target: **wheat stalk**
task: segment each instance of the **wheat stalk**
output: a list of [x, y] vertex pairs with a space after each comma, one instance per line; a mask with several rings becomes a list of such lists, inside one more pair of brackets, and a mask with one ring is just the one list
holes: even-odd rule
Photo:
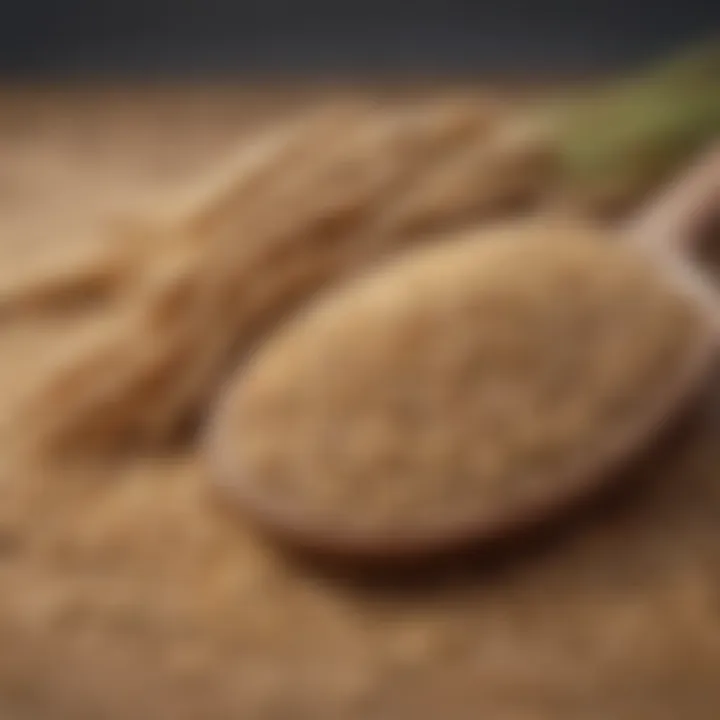
[[[273, 327], [323, 287], [389, 253], [423, 240], [429, 229], [471, 221], [491, 210], [499, 202], [527, 193], [527, 172], [510, 173], [502, 190], [487, 177], [498, 148], [491, 142], [498, 112], [484, 101], [474, 100], [398, 109], [359, 105], [328, 109], [275, 131], [249, 147], [225, 169], [169, 210], [154, 236], [139, 253], [137, 269], [124, 288], [121, 304], [99, 334], [63, 358], [23, 407], [24, 422], [35, 440], [53, 447], [128, 439], [155, 442], [169, 439], [199, 417], [230, 366], [249, 351]], [[506, 152], [522, 162], [536, 159], [523, 148], [509, 146]]]

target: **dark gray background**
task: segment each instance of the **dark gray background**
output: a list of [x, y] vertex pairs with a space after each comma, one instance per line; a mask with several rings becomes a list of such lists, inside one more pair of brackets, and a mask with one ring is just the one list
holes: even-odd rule
[[609, 0], [473, 0], [363, 0], [267, 0], [261, 1], [239, 0], [26, 0], [22, 2], [0, 0], [0, 75], [14, 77], [165, 77], [188, 78], [318, 74], [327, 77], [345, 74], [441, 75], [448, 74], [575, 75], [608, 70], [650, 58], [688, 42], [717, 34], [720, 29], [720, 1], [640, 2]]

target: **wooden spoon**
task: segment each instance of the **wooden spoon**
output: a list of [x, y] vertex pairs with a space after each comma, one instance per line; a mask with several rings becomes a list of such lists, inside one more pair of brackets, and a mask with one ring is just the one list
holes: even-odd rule
[[[549, 226], [545, 245], [527, 240], [530, 228], [508, 226], [494, 243], [491, 232], [416, 251], [324, 296], [270, 339], [229, 383], [210, 425], [206, 446], [215, 490], [226, 506], [240, 510], [256, 527], [297, 548], [362, 559], [413, 558], [473, 543], [502, 539], [549, 519], [607, 485], [622, 469], [675, 421], [707, 384], [717, 354], [717, 299], [713, 288], [693, 258], [699, 226], [720, 209], [720, 151], [707, 156], [619, 234], [627, 239], [620, 245], [600, 230], [592, 239], [571, 236], [589, 228]], [[516, 408], [530, 407], [532, 384], [522, 385], [524, 368], [505, 372], [514, 359], [482, 374], [474, 367], [458, 398], [438, 400], [432, 393], [456, 388], [442, 373], [458, 372], [462, 352], [443, 358], [421, 333], [397, 340], [418, 317], [446, 303], [434, 331], [438, 338], [470, 343], [485, 330], [482, 323], [460, 325], [457, 302], [473, 305], [489, 286], [501, 299], [505, 289], [536, 283], [549, 287], [573, 279], [570, 269], [584, 266], [589, 285], [598, 280], [599, 293], [625, 292], [622, 277], [639, 278], [653, 288], [626, 309], [631, 314], [644, 302], [649, 310], [633, 326], [629, 318], [590, 326], [581, 322], [590, 356], [575, 369], [597, 379], [597, 353], [624, 348], [621, 342], [602, 340], [616, 323], [639, 336], [681, 309], [683, 331], [673, 342], [672, 360], [648, 391], [627, 403], [601, 431], [559, 446], [560, 455], [543, 467], [541, 439], [527, 446], [537, 454], [537, 465], [524, 461], [494, 486], [483, 478], [483, 470], [468, 474], [465, 460], [487, 460], [496, 448], [482, 423], [456, 424], [460, 410], [484, 409], [488, 392], [509, 376], [517, 381]], [[430, 399], [402, 420], [389, 413], [389, 395], [425, 361], [436, 359], [442, 365], [423, 377], [406, 398], [415, 399], [427, 391]], [[530, 297], [516, 294], [515, 304], [483, 318], [511, 329], [510, 338], [531, 338], [537, 318]], [[599, 407], [614, 394], [624, 398], [630, 384], [645, 380], [621, 372], [593, 401]], [[536, 427], [552, 427], [563, 405], [550, 403], [535, 417]], [[568, 349], [543, 341], [544, 357], [533, 357], [534, 369]], [[389, 366], [383, 343], [404, 355]], [[517, 280], [522, 262], [531, 268], [522, 284]], [[564, 248], [555, 258], [544, 262], [542, 253]], [[522, 418], [519, 414], [508, 432], [515, 437]], [[368, 498], [374, 491], [378, 510], [374, 515]], [[479, 386], [484, 389], [475, 404], [469, 399]], [[458, 274], [456, 283], [441, 275], [445, 272]], [[409, 340], [416, 341], [416, 352], [406, 352]], [[381, 425], [385, 433], [362, 434]], [[571, 293], [563, 308], [576, 304]], [[442, 476], [443, 462], [453, 472]], [[344, 394], [341, 402], [328, 387]], [[453, 323], [462, 329], [448, 336]], [[578, 299], [587, 290], [575, 286]], [[659, 357], [659, 345], [648, 352]], [[319, 451], [312, 442], [325, 443]]]

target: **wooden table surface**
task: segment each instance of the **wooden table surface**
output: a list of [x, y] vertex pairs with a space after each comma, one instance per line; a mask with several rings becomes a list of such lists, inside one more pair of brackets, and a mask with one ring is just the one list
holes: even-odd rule
[[[277, 556], [247, 530], [224, 522], [202, 499], [204, 471], [194, 456], [151, 458], [81, 476], [11, 474], [0, 485], [0, 716], [9, 720], [109, 719], [248, 720], [470, 720], [716, 720], [720, 715], [720, 452], [717, 392], [712, 390], [684, 434], [658, 452], [629, 491], [503, 562], [469, 557], [422, 578], [373, 584], [320, 577]], [[209, 168], [247, 130], [306, 101], [309, 91], [223, 88], [112, 89], [0, 88], [0, 267], [7, 272], [35, 262], [59, 243], [104, 243], [109, 219]], [[0, 332], [0, 380], [6, 401], [41, 370], [70, 329], [10, 322]]]

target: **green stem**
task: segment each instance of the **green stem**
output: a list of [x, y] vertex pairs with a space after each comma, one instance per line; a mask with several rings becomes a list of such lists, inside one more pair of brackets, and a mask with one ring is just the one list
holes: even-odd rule
[[605, 197], [636, 195], [643, 192], [673, 171], [714, 138], [720, 137], [720, 42], [690, 51], [657, 66], [652, 70], [595, 90], [586, 96], [561, 99], [540, 110], [541, 117], [551, 122], [564, 185], [582, 195]]

